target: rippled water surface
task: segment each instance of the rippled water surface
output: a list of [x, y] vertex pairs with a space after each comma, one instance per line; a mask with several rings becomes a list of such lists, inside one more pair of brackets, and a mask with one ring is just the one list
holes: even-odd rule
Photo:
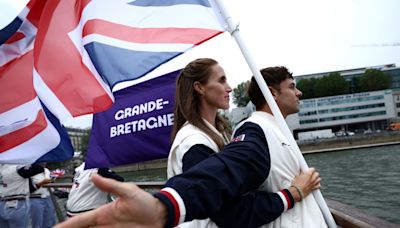
[[400, 145], [389, 146], [361, 149], [315, 154], [310, 154], [305, 156], [308, 164], [317, 168], [321, 175], [323, 188], [322, 193], [325, 197], [347, 204], [351, 205], [366, 212], [377, 216], [389, 221], [400, 224]]

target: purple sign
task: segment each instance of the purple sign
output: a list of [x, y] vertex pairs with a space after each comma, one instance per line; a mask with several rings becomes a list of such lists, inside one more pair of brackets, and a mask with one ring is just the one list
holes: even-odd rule
[[144, 82], [118, 91], [114, 93], [115, 98], [115, 102], [111, 108], [103, 112], [95, 114], [93, 118], [93, 125], [87, 155], [85, 168], [102, 167], [111, 167], [168, 157], [169, 150], [171, 145], [170, 138], [173, 122], [173, 113], [176, 79], [180, 70]]

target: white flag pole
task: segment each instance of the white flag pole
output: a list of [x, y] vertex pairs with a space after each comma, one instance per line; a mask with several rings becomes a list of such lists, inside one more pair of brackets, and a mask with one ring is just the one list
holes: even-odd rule
[[[294, 147], [295, 154], [299, 161], [302, 170], [308, 169], [308, 166], [299, 148], [278, 107], [269, 89], [260, 72], [260, 69], [256, 66], [255, 62], [252, 58], [245, 45], [239, 32], [238, 26], [235, 26], [232, 19], [229, 15], [226, 9], [221, 0], [214, 0], [222, 16], [228, 27], [227, 29], [235, 39], [240, 49], [256, 80], [275, 118], [283, 133], [283, 134], [287, 136], [290, 143]], [[313, 194], [321, 210], [324, 217], [325, 221], [330, 228], [336, 228], [337, 226], [327, 205], [320, 191], [316, 189]]]

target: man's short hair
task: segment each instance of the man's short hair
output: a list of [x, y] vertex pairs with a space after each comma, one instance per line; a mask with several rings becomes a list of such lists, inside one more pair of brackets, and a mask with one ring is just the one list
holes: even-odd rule
[[[267, 85], [274, 88], [279, 91], [280, 91], [280, 83], [288, 78], [293, 79], [293, 75], [292, 74], [286, 67], [282, 66], [277, 66], [275, 67], [270, 67], [260, 70], [260, 72]], [[252, 102], [256, 107], [256, 109], [259, 109], [266, 104], [266, 101], [254, 77], [255, 76], [253, 76], [249, 85], [248, 90], [247, 92], [249, 97]]]

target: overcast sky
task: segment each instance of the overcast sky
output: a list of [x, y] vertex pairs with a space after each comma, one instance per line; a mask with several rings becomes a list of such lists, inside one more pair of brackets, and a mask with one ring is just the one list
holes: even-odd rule
[[[400, 67], [400, 0], [308, 0], [304, 1], [296, 0], [225, 0], [224, 2], [234, 20], [240, 24], [240, 32], [252, 56], [259, 68], [277, 65], [284, 65], [297, 75], [334, 71], [395, 63]], [[249, 79], [252, 75], [236, 44], [229, 34], [222, 34], [172, 61], [149, 75], [151, 77], [184, 67], [189, 62], [198, 57], [211, 57], [216, 59], [224, 68], [231, 86], [234, 87], [238, 84]], [[67, 123], [66, 126], [83, 127], [90, 127], [90, 117], [81, 117]]]
[[1, 28], [5, 27], [8, 23], [14, 19], [29, 1], [30, 0], [0, 0], [0, 28]]

